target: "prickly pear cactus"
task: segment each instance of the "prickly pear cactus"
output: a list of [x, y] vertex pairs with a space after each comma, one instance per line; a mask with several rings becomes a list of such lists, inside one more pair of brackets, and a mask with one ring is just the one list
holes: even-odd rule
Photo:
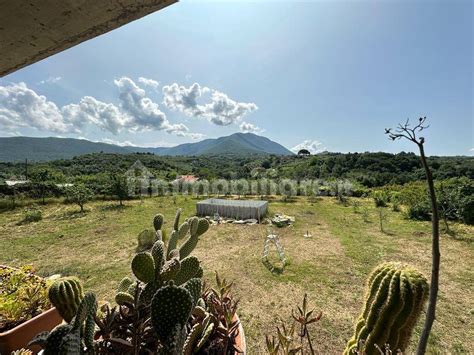
[[148, 250], [152, 247], [157, 238], [156, 232], [150, 229], [146, 229], [139, 233], [138, 238], [138, 245], [137, 249], [141, 251]]
[[176, 213], [173, 226], [173, 230], [177, 231], [179, 228], [179, 223], [181, 212], [181, 208], [179, 208]]
[[168, 250], [168, 259], [172, 258], [171, 254], [177, 247], [178, 242], [179, 238], [179, 232], [176, 230], [174, 230], [170, 235], [170, 239], [169, 237], [167, 252]]
[[120, 291], [116, 293], [115, 298], [115, 302], [119, 305], [128, 305], [126, 304], [133, 305], [134, 303], [134, 297], [130, 294], [128, 292], [122, 291]]
[[128, 277], [124, 277], [121, 281], [118, 287], [117, 292], [127, 292], [129, 288], [133, 283], [133, 281]]
[[155, 265], [154, 260], [151, 254], [146, 252], [143, 252], [136, 254], [132, 260], [132, 271], [138, 280], [143, 281], [141, 282], [148, 283], [154, 281], [155, 277]]
[[84, 296], [81, 281], [74, 277], [66, 277], [55, 281], [48, 290], [48, 296], [50, 301], [56, 308], [63, 319], [68, 323], [72, 320], [80, 303]]
[[151, 250], [151, 254], [154, 260], [155, 266], [156, 271], [157, 269], [158, 275], [165, 262], [165, 247], [164, 243], [160, 240], [156, 242], [155, 242]]
[[186, 336], [185, 326], [191, 314], [193, 307], [193, 299], [189, 291], [184, 288], [172, 284], [160, 288], [153, 297], [151, 304], [151, 321], [159, 340], [163, 347], [162, 354], [181, 354]]
[[204, 218], [200, 218], [198, 222], [198, 226], [196, 232], [197, 236], [200, 236], [204, 234], [209, 228], [209, 224], [208, 220]]
[[158, 214], [156, 215], [155, 215], [153, 220], [153, 224], [155, 231], [161, 230], [164, 220], [164, 216], [162, 214]]
[[200, 266], [200, 262], [198, 258], [194, 256], [190, 256], [180, 261], [180, 268], [176, 275], [175, 275], [173, 279], [176, 284], [179, 285], [183, 284], [198, 274]]
[[179, 239], [183, 239], [186, 235], [188, 232], [190, 228], [189, 227], [189, 223], [187, 222], [185, 222], [181, 224], [178, 230], [178, 237]]
[[192, 297], [193, 303], [193, 308], [195, 307], [198, 301], [201, 296], [202, 288], [202, 280], [199, 278], [193, 278], [189, 280], [181, 287], [186, 288]]
[[413, 330], [428, 294], [428, 284], [426, 278], [418, 271], [408, 266], [398, 263], [384, 263], [377, 267], [370, 276], [368, 281], [366, 301], [364, 309], [357, 322], [354, 334], [347, 344], [344, 354], [353, 354], [357, 352], [365, 354], [380, 354], [375, 345], [383, 349], [386, 343], [394, 353], [397, 350], [405, 351], [407, 347]]

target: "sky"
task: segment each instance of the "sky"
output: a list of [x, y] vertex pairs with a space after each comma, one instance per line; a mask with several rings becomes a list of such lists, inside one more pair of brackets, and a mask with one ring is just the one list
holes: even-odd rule
[[388, 140], [383, 130], [405, 120], [427, 115], [430, 128], [424, 132], [428, 155], [474, 155], [473, 36], [473, 5], [471, 1], [410, 1], [406, 0], [356, 1], [183, 1], [15, 72], [0, 79], [0, 136], [71, 137], [125, 145], [148, 146], [169, 146], [242, 132], [251, 132], [265, 136], [289, 148], [309, 148], [313, 153], [326, 150], [342, 152], [385, 151], [389, 152], [412, 151], [416, 148], [408, 142]]

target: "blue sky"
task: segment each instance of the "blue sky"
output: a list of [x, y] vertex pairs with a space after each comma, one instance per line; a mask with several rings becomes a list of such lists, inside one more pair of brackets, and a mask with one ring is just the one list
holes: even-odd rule
[[390, 142], [383, 133], [385, 127], [393, 126], [409, 117], [428, 116], [431, 126], [425, 135], [427, 153], [434, 155], [472, 155], [474, 146], [473, 104], [473, 6], [471, 1], [253, 1], [184, 1], [51, 57], [0, 79], [0, 135], [84, 137], [95, 141], [118, 142], [147, 146], [172, 145], [244, 131], [254, 131], [291, 148], [305, 143], [315, 150], [327, 149], [331, 151], [389, 151], [414, 150], [410, 143]]

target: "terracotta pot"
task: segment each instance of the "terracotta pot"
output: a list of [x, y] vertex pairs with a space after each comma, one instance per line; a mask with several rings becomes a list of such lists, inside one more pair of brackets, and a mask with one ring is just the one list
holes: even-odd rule
[[[28, 348], [27, 346], [28, 342], [34, 338], [38, 333], [45, 331], [49, 331], [62, 322], [62, 318], [54, 307], [46, 311], [6, 332], [0, 333], [0, 354], [9, 354], [13, 351], [23, 348]], [[35, 354], [41, 349], [38, 346], [28, 347]]]
[[239, 322], [238, 331], [237, 335], [235, 339], [236, 346], [243, 352], [239, 353], [235, 352], [235, 355], [241, 354], [245, 355], [247, 354], [246, 349], [246, 341], [243, 327], [237, 314], [236, 313], [234, 319], [238, 321]]

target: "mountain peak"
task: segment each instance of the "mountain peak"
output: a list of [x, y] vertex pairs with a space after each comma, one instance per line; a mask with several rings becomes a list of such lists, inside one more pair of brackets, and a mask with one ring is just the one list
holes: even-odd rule
[[43, 138], [31, 137], [0, 137], [0, 161], [18, 161], [26, 159], [33, 161], [45, 161], [59, 159], [69, 159], [75, 156], [97, 152], [126, 154], [136, 152], [149, 152], [158, 155], [184, 156], [213, 155], [265, 154], [292, 155], [293, 153], [281, 145], [265, 137], [250, 133], [237, 132], [228, 136], [208, 139], [193, 143], [187, 143], [172, 147], [148, 148], [129, 146], [121, 146], [104, 143], [92, 142], [85, 139], [47, 137]]

